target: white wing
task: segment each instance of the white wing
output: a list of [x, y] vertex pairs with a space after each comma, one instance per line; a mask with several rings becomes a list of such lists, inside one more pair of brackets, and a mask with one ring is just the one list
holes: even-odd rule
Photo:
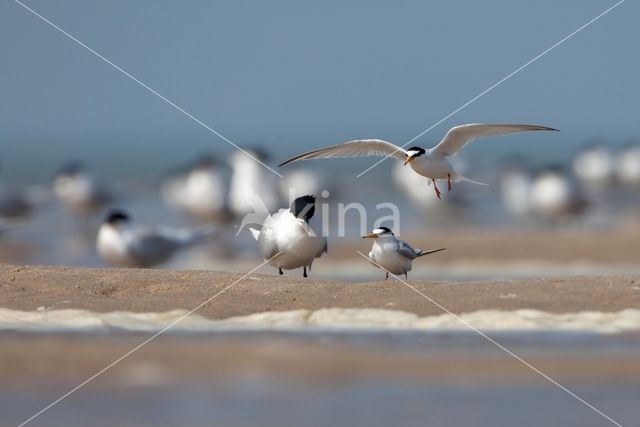
[[467, 144], [472, 141], [479, 138], [497, 136], [520, 132], [535, 131], [557, 131], [557, 129], [537, 125], [515, 124], [466, 124], [451, 128], [439, 144], [432, 151], [443, 156], [450, 156], [454, 155]]
[[376, 156], [381, 157], [390, 156], [404, 160], [408, 154], [404, 149], [386, 141], [377, 139], [368, 139], [366, 140], [356, 140], [323, 148], [298, 155], [287, 160], [278, 166], [282, 166], [296, 161], [323, 158], [336, 158], [359, 157]]

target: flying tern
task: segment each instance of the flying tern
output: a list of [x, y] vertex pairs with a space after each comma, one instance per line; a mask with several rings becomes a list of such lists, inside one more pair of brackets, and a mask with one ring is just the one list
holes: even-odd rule
[[313, 217], [315, 210], [315, 196], [307, 195], [295, 199], [289, 209], [282, 209], [266, 218], [261, 228], [249, 227], [250, 232], [256, 240], [260, 254], [269, 264], [278, 268], [279, 274], [283, 274], [283, 269], [288, 270], [303, 267], [303, 277], [307, 277], [307, 269], [311, 270], [312, 262], [327, 252], [327, 239], [317, 235], [309, 225], [308, 221]]
[[466, 124], [451, 128], [439, 144], [432, 148], [425, 149], [420, 147], [403, 148], [386, 141], [378, 139], [355, 140], [344, 143], [323, 148], [298, 155], [287, 160], [278, 166], [282, 166], [296, 161], [323, 158], [363, 157], [368, 156], [391, 157], [404, 161], [404, 165], [408, 165], [418, 174], [428, 178], [433, 182], [436, 195], [440, 200], [441, 193], [436, 184], [436, 180], [446, 180], [448, 184], [448, 190], [451, 191], [453, 181], [466, 181], [478, 184], [483, 184], [467, 178], [456, 172], [447, 158], [456, 154], [468, 143], [480, 138], [497, 136], [520, 132], [535, 131], [557, 131], [557, 129], [543, 126], [522, 124]]
[[205, 238], [213, 234], [214, 229], [185, 229], [165, 227], [153, 228], [149, 227], [133, 226], [128, 215], [124, 212], [116, 210], [110, 213], [98, 230], [96, 245], [99, 255], [110, 264], [117, 266], [130, 267], [150, 267], [167, 261], [178, 251], [202, 242]]
[[415, 249], [405, 242], [396, 238], [393, 232], [388, 227], [381, 227], [376, 229], [362, 238], [375, 238], [371, 251], [369, 253], [369, 258], [376, 267], [380, 267], [386, 270], [386, 274], [385, 281], [390, 273], [397, 275], [404, 274], [407, 280], [407, 274], [412, 268], [413, 260], [419, 257], [445, 250], [447, 248], [441, 248], [430, 250]]

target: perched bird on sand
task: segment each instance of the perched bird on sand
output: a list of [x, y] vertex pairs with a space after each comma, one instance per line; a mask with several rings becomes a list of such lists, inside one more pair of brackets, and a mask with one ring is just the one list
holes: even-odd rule
[[420, 147], [403, 148], [382, 140], [376, 139], [356, 140], [304, 153], [289, 159], [278, 166], [282, 166], [296, 161], [323, 158], [337, 158], [370, 156], [391, 157], [404, 161], [404, 165], [409, 165], [416, 173], [430, 179], [434, 186], [436, 196], [440, 199], [441, 193], [436, 184], [436, 180], [446, 180], [448, 184], [448, 190], [451, 191], [452, 182], [465, 181], [477, 184], [483, 184], [464, 177], [455, 170], [447, 158], [456, 154], [467, 144], [479, 138], [490, 137], [529, 131], [557, 131], [557, 129], [542, 126], [521, 124], [467, 124], [451, 128], [439, 144], [432, 148], [425, 149]]
[[317, 236], [308, 223], [315, 213], [315, 196], [307, 195], [295, 199], [289, 209], [282, 209], [268, 216], [261, 227], [249, 227], [250, 232], [256, 240], [260, 254], [271, 265], [278, 268], [279, 274], [283, 274], [283, 269], [289, 270], [303, 267], [303, 277], [307, 277], [307, 269], [311, 270], [313, 261], [327, 251], [327, 241], [326, 237]]
[[227, 203], [227, 196], [229, 185], [229, 178], [224, 165], [211, 156], [202, 156], [192, 165], [186, 173], [168, 179], [163, 185], [161, 190], [163, 199], [169, 205], [200, 221], [211, 222], [222, 224], [230, 220], [232, 216]]
[[54, 179], [53, 186], [53, 190], [56, 197], [63, 206], [66, 209], [74, 215], [86, 217], [97, 213], [101, 210], [109, 206], [115, 199], [114, 194], [106, 185], [100, 182], [80, 163], [76, 162], [72, 162], [60, 169]]
[[381, 227], [376, 229], [362, 238], [374, 238], [372, 249], [369, 253], [369, 258], [375, 267], [386, 269], [385, 281], [390, 273], [397, 275], [404, 274], [407, 280], [407, 274], [412, 268], [413, 260], [419, 257], [445, 250], [447, 248], [440, 248], [426, 251], [419, 249], [415, 249], [405, 242], [396, 238], [393, 232], [388, 227]]
[[150, 267], [168, 261], [176, 252], [202, 242], [205, 238], [213, 234], [214, 229], [185, 229], [166, 227], [155, 228], [142, 226], [133, 226], [128, 215], [124, 212], [116, 210], [110, 213], [98, 230], [96, 246], [99, 255], [108, 263], [116, 266], [131, 267]]

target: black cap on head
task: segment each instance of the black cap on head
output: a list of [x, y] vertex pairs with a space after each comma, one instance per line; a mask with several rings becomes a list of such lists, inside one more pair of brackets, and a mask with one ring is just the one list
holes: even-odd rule
[[313, 216], [315, 212], [315, 197], [312, 195], [307, 195], [295, 199], [291, 206], [291, 211], [297, 218], [301, 218], [308, 222]]
[[413, 154], [413, 157], [416, 157], [421, 155], [425, 153], [425, 151], [423, 148], [417, 147], [412, 147], [408, 149], [405, 151], [410, 152], [416, 152], [416, 154]]
[[389, 228], [382, 226], [377, 229], [384, 230], [382, 231], [389, 233], [387, 232], [391, 232], [391, 230]]
[[104, 223], [115, 224], [113, 225], [124, 222], [128, 222], [130, 218], [128, 214], [120, 210], [112, 210], [107, 216]]

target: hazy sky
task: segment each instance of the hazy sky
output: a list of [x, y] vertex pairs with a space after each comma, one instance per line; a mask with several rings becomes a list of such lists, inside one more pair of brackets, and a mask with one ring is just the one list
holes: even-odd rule
[[[355, 138], [378, 137], [402, 144], [605, 10], [613, 1], [298, 1], [64, 1], [24, 0], [26, 4], [239, 145], [269, 144], [278, 161], [298, 151]], [[9, 177], [45, 176], [67, 158], [84, 158], [103, 172], [157, 171], [206, 150], [227, 153], [233, 148], [12, 1], [0, 1], [0, 52], [3, 58], [0, 79], [0, 163]], [[415, 145], [432, 146], [450, 126], [467, 122], [527, 122], [562, 128], [553, 144], [568, 150], [589, 137], [603, 136], [615, 143], [639, 135], [640, 58], [638, 54], [640, 3], [630, 0], [421, 138]], [[526, 136], [518, 148], [531, 155], [541, 155], [546, 137]], [[498, 141], [469, 147], [471, 154], [499, 148], [512, 141]]]

